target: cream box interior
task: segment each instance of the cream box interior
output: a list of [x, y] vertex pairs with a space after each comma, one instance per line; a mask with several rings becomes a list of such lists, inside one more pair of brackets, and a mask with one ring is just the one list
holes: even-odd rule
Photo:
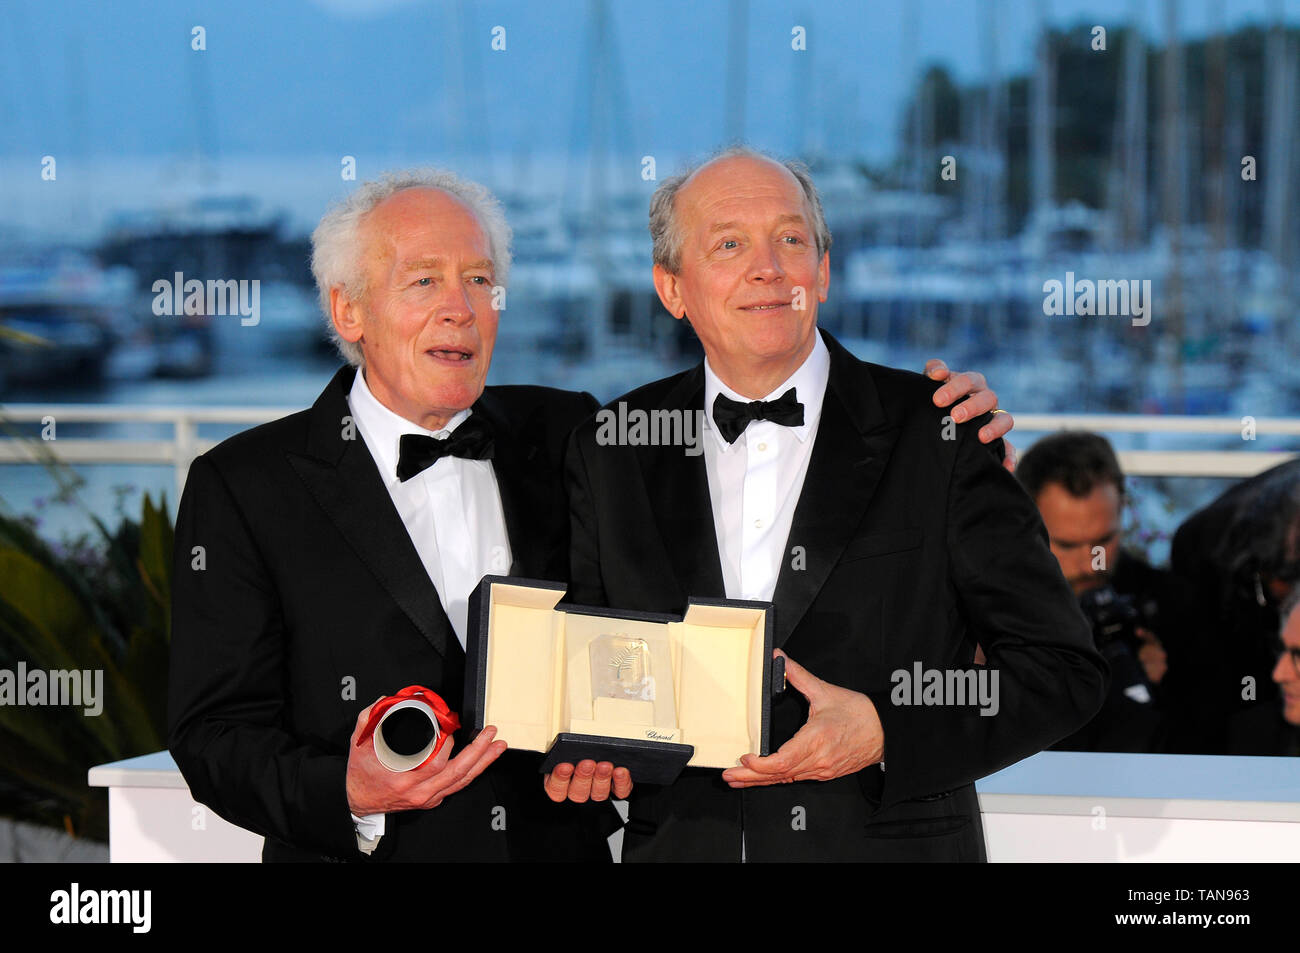
[[[484, 580], [490, 588], [483, 723], [497, 726], [499, 738], [513, 748], [546, 751], [559, 732], [676, 743], [694, 746], [690, 766], [724, 768], [735, 765], [744, 753], [763, 753], [767, 647], [768, 609], [760, 605], [690, 604], [679, 622], [668, 616], [604, 614], [574, 606], [557, 609], [564, 589]], [[605, 664], [622, 665], [623, 683], [640, 690], [605, 698], [602, 673]], [[615, 660], [594, 662], [612, 652]]]

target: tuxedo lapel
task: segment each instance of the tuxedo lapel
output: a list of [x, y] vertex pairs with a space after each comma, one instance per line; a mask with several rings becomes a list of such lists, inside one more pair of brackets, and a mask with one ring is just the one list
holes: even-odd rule
[[307, 454], [288, 453], [290, 463], [323, 510], [359, 557], [430, 644], [445, 658], [463, 656], [463, 649], [453, 634], [437, 592], [426, 571], [360, 433], [352, 421], [346, 398], [356, 371], [346, 367], [336, 375], [311, 410]]
[[543, 470], [543, 459], [534, 428], [513, 426], [501, 400], [488, 389], [473, 407], [474, 413], [483, 415], [491, 426], [494, 438], [493, 468], [499, 490], [512, 556], [508, 574], [538, 578], [545, 577], [549, 563], [547, 547], [551, 542], [543, 519], [554, 504], [548, 493], [548, 476]]
[[[675, 599], [667, 594], [647, 601], [651, 604], [670, 604], [683, 606], [690, 596], [721, 597], [725, 592], [703, 452], [687, 456], [684, 446], [642, 446], [637, 449], [644, 482], [659, 533], [671, 567], [680, 588]], [[663, 399], [663, 409], [694, 413], [703, 409], [703, 368], [701, 364], [685, 374]], [[647, 571], [646, 585], [651, 586], [658, 577]], [[701, 432], [698, 439], [711, 439]]]
[[888, 426], [873, 381], [857, 361], [829, 335], [822, 334], [831, 354], [829, 380], [812, 453], [784, 552], [773, 601], [777, 607], [775, 645], [782, 646], [805, 615], [858, 526], [883, 473], [898, 434], [898, 426]]

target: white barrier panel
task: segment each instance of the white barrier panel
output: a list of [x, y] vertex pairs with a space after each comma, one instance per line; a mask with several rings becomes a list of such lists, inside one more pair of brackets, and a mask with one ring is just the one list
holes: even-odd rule
[[[1293, 862], [1300, 857], [1300, 758], [1285, 758], [1044, 752], [977, 782], [989, 860], [993, 862], [1190, 862], [1219, 861]], [[193, 800], [168, 751], [91, 768], [90, 785], [110, 788], [110, 850], [112, 862], [259, 862], [262, 838], [226, 822]]]

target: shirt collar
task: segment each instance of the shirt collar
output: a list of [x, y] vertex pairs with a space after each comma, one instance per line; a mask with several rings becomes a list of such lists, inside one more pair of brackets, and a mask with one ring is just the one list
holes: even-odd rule
[[[804, 424], [789, 428], [801, 442], [806, 442], [816, 430], [829, 378], [830, 355], [819, 331], [814, 331], [815, 342], [813, 349], [797, 370], [786, 380], [761, 399], [767, 401], [776, 399], [791, 387], [795, 387], [797, 399], [804, 405]], [[713, 370], [706, 355], [704, 364], [705, 384], [705, 426], [711, 431], [724, 452], [739, 444], [741, 440], [732, 445], [724, 439], [712, 420], [712, 408], [718, 394], [743, 403], [749, 403], [751, 399], [738, 394], [726, 385]]]
[[380, 402], [366, 384], [364, 370], [358, 369], [348, 399], [356, 423], [367, 443], [386, 482], [390, 483], [395, 480], [400, 451], [400, 437], [405, 434], [419, 434], [445, 440], [471, 413], [470, 409], [460, 410], [450, 419], [442, 430], [434, 431], [426, 429], [402, 417]]

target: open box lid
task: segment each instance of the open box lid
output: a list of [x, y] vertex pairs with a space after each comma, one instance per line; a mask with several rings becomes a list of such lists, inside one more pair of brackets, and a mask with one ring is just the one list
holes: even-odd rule
[[[562, 602], [567, 587], [559, 583], [503, 576], [485, 576], [470, 599], [464, 722], [476, 731], [491, 723], [511, 748], [547, 751], [561, 733], [692, 746], [689, 766], [715, 768], [733, 767], [745, 753], [768, 754], [774, 674], [772, 647], [775, 613], [771, 603], [692, 598], [681, 615], [586, 607]], [[642, 689], [639, 694], [611, 687], [610, 665], [621, 675], [618, 685]], [[776, 681], [784, 681], [777, 665]]]

